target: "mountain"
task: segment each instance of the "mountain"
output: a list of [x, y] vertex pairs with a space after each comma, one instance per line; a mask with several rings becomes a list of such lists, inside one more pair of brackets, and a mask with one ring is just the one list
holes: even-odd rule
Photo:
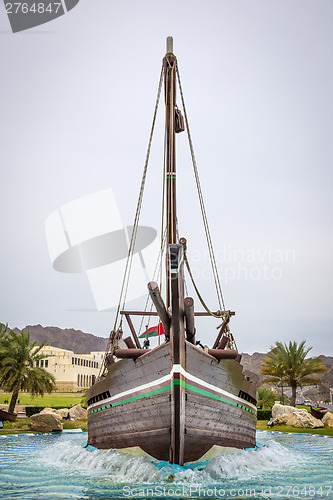
[[322, 383], [331, 388], [333, 387], [333, 357], [329, 356], [320, 355], [319, 357], [328, 370], [326, 374], [319, 374], [317, 378], [321, 378], [322, 382]]
[[[36, 340], [38, 345], [44, 342], [48, 345], [70, 350], [77, 354], [88, 354], [92, 351], [105, 351], [108, 339], [83, 332], [79, 330], [69, 329], [63, 329], [55, 327], [44, 327], [40, 325], [29, 325], [24, 328], [25, 331], [30, 330], [31, 339]], [[245, 371], [256, 375], [261, 382], [264, 378], [260, 373], [260, 366], [263, 358], [267, 354], [256, 352], [251, 355], [243, 352], [241, 362]], [[321, 355], [320, 358], [327, 368], [327, 374], [318, 374], [318, 377], [326, 387], [333, 387], [333, 357]], [[15, 328], [14, 330], [18, 332], [19, 330]]]
[[[44, 327], [40, 325], [29, 325], [24, 328], [25, 331], [30, 330], [31, 339], [37, 341], [37, 346], [44, 342], [48, 345], [73, 351], [76, 354], [88, 354], [92, 351], [105, 351], [108, 339], [83, 332], [79, 330], [69, 329], [63, 329], [55, 327]], [[16, 327], [14, 331], [19, 331]]]
[[242, 353], [242, 356], [241, 363], [243, 366], [244, 370], [251, 372], [256, 374], [260, 380], [264, 378], [263, 377], [260, 373], [260, 368], [262, 360], [265, 356], [265, 354], [256, 352], [251, 355], [246, 353]]

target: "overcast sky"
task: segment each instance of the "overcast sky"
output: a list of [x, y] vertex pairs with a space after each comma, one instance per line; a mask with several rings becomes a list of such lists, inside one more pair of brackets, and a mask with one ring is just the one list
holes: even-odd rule
[[[25, 32], [12, 34], [2, 1], [0, 6], [1, 116], [1, 244], [0, 248], [1, 282], [0, 321], [17, 328], [35, 324], [77, 329], [107, 337], [113, 325], [114, 311], [97, 312], [86, 274], [63, 274], [53, 270], [45, 237], [45, 221], [52, 212], [75, 199], [112, 187], [124, 225], [132, 224], [149, 134], [166, 36], [173, 35], [200, 175], [227, 308], [237, 312], [230, 326], [241, 352], [267, 351], [275, 341], [306, 340], [313, 354], [332, 355], [332, 272], [333, 58], [333, 0], [191, 0], [147, 1], [81, 0], [73, 10], [52, 22]], [[178, 135], [179, 228], [188, 241], [190, 254], [200, 290], [212, 309], [218, 308], [207, 274], [207, 258], [185, 134]], [[162, 168], [163, 115], [160, 111], [141, 223], [158, 229], [160, 221], [160, 176]], [[212, 321], [198, 329], [198, 338], [209, 344], [215, 339], [217, 322]], [[130, 303], [131, 308], [141, 307], [139, 301]]]

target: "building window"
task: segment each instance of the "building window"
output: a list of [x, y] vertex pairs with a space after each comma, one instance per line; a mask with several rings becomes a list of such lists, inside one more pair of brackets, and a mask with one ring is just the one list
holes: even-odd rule
[[48, 360], [45, 360], [45, 368], [49, 367], [48, 366]]
[[39, 367], [39, 361], [40, 360], [36, 361], [36, 367]]
[[96, 364], [96, 368], [98, 368], [98, 361]]
[[44, 360], [41, 360], [40, 365], [42, 368], [44, 365]]
[[72, 357], [72, 365], [74, 365], [74, 357]]

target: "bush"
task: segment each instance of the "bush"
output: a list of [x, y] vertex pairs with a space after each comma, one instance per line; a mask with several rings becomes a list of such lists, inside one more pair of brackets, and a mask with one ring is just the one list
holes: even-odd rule
[[[45, 407], [32, 406], [30, 407], [25, 407], [25, 412], [27, 417], [31, 417], [33, 415], [41, 412]], [[62, 406], [53, 406], [52, 409], [60, 409], [65, 408]]]
[[271, 409], [267, 409], [263, 410], [259, 409], [257, 411], [257, 420], [270, 420], [272, 417], [272, 411]]
[[[45, 406], [41, 407], [35, 406], [26, 406], [25, 408], [25, 412], [27, 417], [30, 417], [35, 414], [39, 413], [45, 408], [47, 408]], [[50, 408], [57, 410], [65, 408], [70, 408], [75, 405], [63, 406], [65, 405], [61, 406], [53, 406]], [[83, 405], [81, 405], [83, 409], [84, 408], [87, 409], [87, 406]]]

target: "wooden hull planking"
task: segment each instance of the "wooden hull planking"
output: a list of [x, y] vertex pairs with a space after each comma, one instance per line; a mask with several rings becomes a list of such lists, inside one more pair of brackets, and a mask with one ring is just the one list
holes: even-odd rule
[[16, 421], [17, 415], [17, 413], [10, 413], [7, 411], [0, 409], [0, 421], [8, 421], [12, 422]]
[[[105, 379], [97, 383], [88, 390], [88, 443], [100, 449], [121, 448], [139, 446], [147, 453], [160, 460], [169, 460], [170, 450], [172, 407], [171, 403], [173, 388], [178, 387], [185, 391], [184, 408], [185, 432], [181, 437], [184, 441], [184, 462], [197, 460], [214, 445], [244, 448], [255, 447], [256, 409], [253, 404], [239, 397], [240, 392], [248, 394], [254, 400], [256, 396], [256, 388], [244, 378], [241, 365], [233, 360], [218, 360], [186, 341], [186, 371], [179, 365], [170, 366], [170, 344], [166, 343], [148, 352], [136, 360], [124, 359], [109, 366]], [[101, 393], [105, 395], [101, 401], [95, 401]]]

